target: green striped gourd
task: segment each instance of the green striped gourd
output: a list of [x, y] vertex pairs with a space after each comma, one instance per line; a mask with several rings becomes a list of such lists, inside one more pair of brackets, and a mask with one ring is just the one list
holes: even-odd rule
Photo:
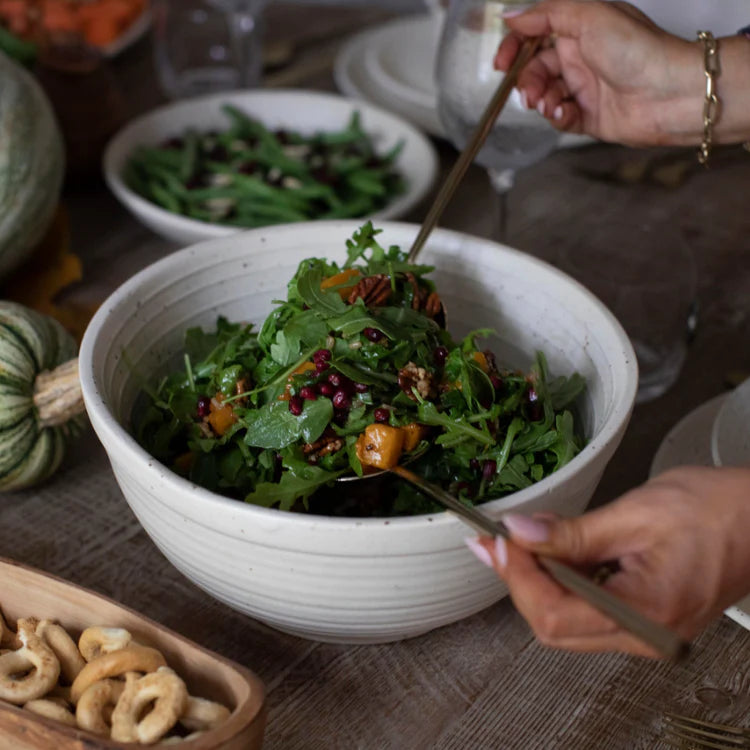
[[52, 219], [59, 197], [64, 169], [64, 150], [62, 137], [49, 102], [40, 86], [29, 73], [0, 52], [0, 279], [25, 259], [44, 234]]
[[73, 337], [55, 320], [15, 303], [0, 300], [0, 491], [22, 489], [45, 480], [57, 470], [64, 456], [66, 445], [83, 427], [83, 407], [77, 368], [77, 346]]

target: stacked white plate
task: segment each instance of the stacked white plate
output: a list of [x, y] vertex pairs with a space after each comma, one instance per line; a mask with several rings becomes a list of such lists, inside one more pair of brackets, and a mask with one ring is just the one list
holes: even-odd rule
[[[444, 15], [440, 11], [395, 20], [357, 34], [342, 47], [334, 66], [334, 79], [339, 90], [348, 96], [368, 101], [390, 110], [435, 137], [448, 138], [438, 115], [438, 93], [434, 75], [434, 71]], [[592, 142], [589, 137], [571, 134], [560, 134], [560, 147], [577, 146]]]
[[442, 25], [442, 13], [433, 13], [395, 20], [354, 35], [341, 49], [334, 66], [334, 75], [337, 87], [346, 95], [372, 102], [392, 110], [433, 136], [446, 137], [437, 113], [437, 90], [434, 79], [434, 66]]
[[[750, 440], [747, 429], [748, 419], [750, 415], [750, 378], [731, 393], [719, 395], [696, 408], [675, 425], [662, 442], [653, 460], [650, 471], [652, 477], [674, 467], [684, 465], [712, 466], [733, 465], [747, 465], [750, 460]], [[728, 610], [724, 613], [744, 627], [750, 629], [750, 594]]]

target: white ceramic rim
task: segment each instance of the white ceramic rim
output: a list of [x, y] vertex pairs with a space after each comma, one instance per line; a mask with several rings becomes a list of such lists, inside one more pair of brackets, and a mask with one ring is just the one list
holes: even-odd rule
[[436, 108], [437, 92], [434, 84], [429, 88], [414, 88], [407, 82], [397, 78], [392, 71], [383, 65], [383, 46], [397, 37], [398, 34], [408, 34], [414, 30], [429, 25], [433, 26], [436, 22], [435, 16], [427, 15], [398, 20], [377, 28], [369, 38], [369, 44], [361, 54], [363, 68], [371, 79], [379, 83], [401, 99], [413, 102], [424, 108]]
[[[118, 458], [130, 465], [138, 465], [144, 482], [153, 481], [177, 492], [190, 492], [198, 500], [226, 509], [256, 514], [269, 520], [277, 519], [281, 511], [248, 504], [213, 493], [177, 475], [150, 455], [115, 418], [106, 405], [94, 379], [93, 358], [94, 344], [100, 329], [111, 311], [132, 297], [144, 278], [174, 267], [179, 268], [195, 249], [213, 242], [208, 240], [175, 252], [141, 270], [118, 288], [103, 302], [87, 327], [79, 352], [79, 373], [85, 405], [93, 426], [106, 450], [116, 444], [121, 452]], [[613, 314], [587, 289], [555, 267], [535, 257], [506, 246], [500, 246], [504, 252], [523, 256], [529, 264], [543, 266], [546, 271], [563, 278], [592, 304], [609, 324], [624, 359], [623, 368], [629, 376], [623, 386], [623, 397], [614, 405], [609, 419], [594, 441], [590, 441], [572, 461], [552, 475], [525, 489], [483, 504], [483, 508], [491, 513], [501, 512], [507, 506], [522, 504], [527, 496], [538, 494], [548, 483], [564, 481], [580, 469], [596, 460], [595, 451], [605, 451], [628, 420], [634, 403], [638, 380], [636, 356], [628, 336]], [[386, 528], [443, 524], [462, 524], [459, 520], [447, 512], [436, 514], [381, 518], [354, 518], [285, 513], [284, 522], [307, 527], [312, 519], [316, 524], [330, 529], [348, 527]], [[317, 228], [351, 228], [352, 221], [325, 221], [289, 225], [314, 232]], [[380, 225], [383, 230], [408, 230], [417, 235], [418, 225], [401, 222], [387, 222]], [[466, 237], [466, 233], [437, 228], [432, 234], [455, 238]], [[260, 228], [241, 233], [245, 235], [266, 233], [270, 228]], [[497, 244], [472, 236], [472, 240]]]
[[[373, 103], [379, 106], [390, 106], [409, 121], [417, 124], [430, 134], [447, 140], [447, 135], [439, 119], [437, 111], [437, 103], [433, 102], [429, 107], [424, 107], [407, 99], [398, 102], [398, 106], [393, 108], [394, 102], [385, 103], [365, 83], [369, 76], [360, 58], [363, 49], [367, 48], [373, 37], [382, 32], [382, 27], [377, 27], [359, 33], [352, 37], [343, 45], [336, 58], [333, 73], [337, 88], [349, 97]], [[355, 66], [364, 80], [358, 83], [354, 74]], [[390, 27], [404, 20], [387, 22], [386, 26]]]
[[[259, 89], [229, 91], [181, 100], [160, 106], [130, 121], [109, 140], [103, 156], [103, 170], [105, 181], [110, 189], [125, 207], [131, 205], [151, 224], [169, 225], [173, 230], [202, 237], [201, 241], [221, 238], [240, 233], [245, 230], [240, 228], [200, 221], [173, 213], [149, 201], [130, 189], [125, 183], [117, 164], [117, 153], [132, 132], [156, 117], [169, 112], [200, 105], [220, 107], [225, 102], [257, 98], [299, 98], [314, 102], [323, 107], [329, 102], [347, 103], [364, 114], [368, 111], [408, 134], [408, 138], [419, 144], [427, 156], [427, 160], [423, 163], [424, 176], [422, 185], [412, 190], [407, 185], [407, 191], [377, 212], [363, 219], [370, 218], [383, 221], [397, 214], [406, 214], [418, 205], [429, 193], [437, 178], [439, 167], [439, 158], [435, 147], [423, 133], [409, 121], [370, 101], [334, 93], [297, 89]], [[180, 127], [185, 128], [189, 123], [180, 123]]]

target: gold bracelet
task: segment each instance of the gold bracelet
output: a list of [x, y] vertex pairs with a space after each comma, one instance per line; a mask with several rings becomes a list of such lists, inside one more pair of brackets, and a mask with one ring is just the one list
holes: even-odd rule
[[698, 161], [707, 167], [712, 147], [713, 129], [719, 115], [719, 101], [717, 93], [716, 80], [720, 72], [718, 52], [718, 42], [710, 31], [698, 31], [698, 39], [704, 43], [704, 67], [706, 83], [703, 111], [703, 139], [698, 151]]

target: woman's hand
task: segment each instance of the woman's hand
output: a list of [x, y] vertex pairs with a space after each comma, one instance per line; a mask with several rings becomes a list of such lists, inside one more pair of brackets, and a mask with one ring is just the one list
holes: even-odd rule
[[496, 57], [496, 67], [507, 71], [515, 57], [523, 37], [543, 35], [554, 39], [554, 45], [542, 50], [522, 72], [517, 85], [531, 108], [536, 108], [558, 128], [574, 132], [584, 132], [603, 140], [634, 145], [649, 145], [699, 142], [702, 131], [702, 110], [705, 85], [702, 50], [699, 45], [672, 36], [661, 30], [639, 11], [626, 3], [596, 2], [589, 0], [548, 0], [519, 15], [505, 15], [505, 20], [512, 33], [503, 40]]
[[536, 562], [531, 552], [559, 558], [584, 571], [593, 571], [607, 561], [616, 561], [621, 568], [602, 585], [652, 619], [669, 627], [689, 640], [728, 607], [750, 592], [750, 469], [684, 467], [667, 472], [608, 505], [574, 519], [564, 520], [542, 516], [529, 517], [510, 515], [503, 518], [512, 535], [512, 544], [483, 538], [469, 545], [485, 563], [491, 562], [507, 584], [514, 603], [543, 644], [576, 651], [619, 651], [656, 657], [656, 653], [596, 609], [555, 583]]

